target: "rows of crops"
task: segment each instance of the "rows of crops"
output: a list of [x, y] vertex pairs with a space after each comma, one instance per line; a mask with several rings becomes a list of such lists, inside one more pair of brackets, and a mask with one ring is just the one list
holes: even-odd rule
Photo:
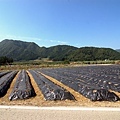
[[11, 100], [24, 99], [25, 99], [35, 96], [35, 93], [30, 81], [29, 77], [25, 70], [22, 70], [19, 74], [17, 79], [13, 90], [11, 94], [10, 95], [9, 99]]
[[[33, 70], [28, 71], [31, 73], [40, 90], [44, 96], [45, 100], [64, 100], [68, 99], [71, 100], [75, 100], [74, 96], [68, 91], [60, 86], [59, 86], [55, 84], [51, 81], [46, 78], [37, 72], [36, 72]], [[36, 94], [32, 85], [31, 82], [30, 78], [28, 74], [25, 70], [21, 70], [23, 71], [20, 71], [16, 79], [16, 81], [13, 89], [10, 95], [9, 96], [9, 100], [15, 100], [19, 99], [21, 100], [23, 99], [27, 99], [35, 96]], [[1, 75], [0, 80], [0, 96], [2, 97], [6, 94], [8, 89], [9, 89], [10, 85], [10, 84], [14, 78], [18, 71], [14, 71], [10, 72], [1, 72], [0, 75]]]
[[0, 73], [2, 77], [0, 79], [0, 97], [4, 96], [6, 94], [9, 87], [13, 79], [17, 73], [17, 71], [14, 71], [10, 72], [6, 72]]
[[35, 80], [39, 88], [42, 92], [44, 96], [45, 100], [66, 100], [64, 99], [74, 100], [75, 99], [73, 95], [69, 92], [63, 88], [55, 84], [40, 74], [39, 73], [32, 70], [30, 70], [30, 72]]
[[51, 76], [59, 81], [73, 89], [81, 94], [86, 97], [93, 101], [100, 101], [102, 100], [115, 101], [119, 100], [119, 98], [114, 92], [110, 92], [110, 90], [120, 92], [120, 73], [119, 75], [120, 70], [120, 66], [84, 66], [86, 67], [64, 68], [46, 69], [41, 69], [37, 71], [39, 71], [50, 76]]
[[[118, 65], [111, 65], [107, 66], [85, 66], [81, 67], [61, 68], [46, 68], [26, 71], [26, 70], [19, 71], [14, 71], [0, 72], [0, 97], [3, 97], [7, 92], [10, 86], [10, 85], [17, 74], [18, 72], [18, 75], [15, 80], [14, 86], [9, 96], [9, 100], [26, 99], [33, 97], [36, 95], [35, 90], [36, 88], [32, 85], [31, 80], [31, 79], [29, 75], [30, 73], [34, 79], [34, 81], [43, 95], [46, 101], [47, 100], [63, 100], [67, 99], [71, 100], [75, 100], [75, 96], [67, 89], [63, 86], [66, 86], [87, 98], [93, 101], [118, 101], [120, 97], [116, 95], [116, 93], [120, 93], [120, 66]], [[54, 82], [50, 79], [43, 75], [45, 75], [49, 76], [55, 79], [62, 84], [60, 85]]]

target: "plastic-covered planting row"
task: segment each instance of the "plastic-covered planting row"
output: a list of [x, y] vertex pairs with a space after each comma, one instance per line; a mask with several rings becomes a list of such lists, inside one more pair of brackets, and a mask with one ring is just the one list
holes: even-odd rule
[[3, 97], [7, 92], [8, 88], [9, 88], [11, 83], [13, 79], [17, 73], [17, 71], [11, 71], [13, 72], [9, 72], [9, 73], [5, 75], [0, 78], [0, 97]]
[[0, 77], [4, 76], [5, 75], [11, 71], [6, 71], [8, 72], [0, 72]]
[[[115, 93], [108, 91], [110, 90], [96, 88], [89, 86], [81, 82], [77, 85], [79, 86], [78, 92], [82, 94], [84, 96], [88, 98], [93, 101], [118, 101], [119, 99], [119, 98]], [[74, 85], [72, 85], [72, 86], [74, 90]]]
[[[61, 70], [57, 68], [58, 69], [42, 69], [39, 71], [54, 78], [58, 80], [64, 84], [70, 87], [76, 91], [80, 92], [79, 93], [93, 101], [115, 101], [119, 100], [119, 98], [115, 93], [111, 92], [107, 89], [104, 89], [99, 86], [95, 84], [94, 84], [94, 80], [93, 83], [93, 84], [88, 84], [86, 79], [82, 80], [84, 79], [80, 79], [78, 76], [80, 75], [76, 76], [78, 74], [74, 75], [73, 75], [71, 71], [73, 70], [73, 71], [77, 69], [73, 68], [75, 69], [71, 69], [70, 73], [69, 70], [69, 68], [66, 68], [68, 69], [66, 73], [66, 70], [64, 71], [63, 67]], [[80, 68], [82, 68], [81, 66]]]
[[25, 99], [35, 96], [35, 94], [34, 90], [32, 86], [29, 78], [28, 75], [25, 70], [22, 70], [19, 74], [14, 87], [12, 92], [9, 97], [9, 101], [10, 100]]
[[[109, 90], [110, 89], [114, 91], [120, 92], [120, 84], [118, 79], [115, 79], [115, 77], [111, 78], [107, 77], [107, 75], [96, 75], [98, 76], [93, 75], [89, 74], [91, 75], [87, 75], [79, 74], [79, 75], [71, 73], [67, 73], [69, 74], [69, 77], [73, 78], [75, 80], [83, 81], [88, 85], [101, 88], [101, 89], [105, 89]], [[68, 75], [67, 76], [63, 73], [59, 73], [59, 74], [63, 74], [62, 75], [67, 77]]]
[[60, 74], [65, 77], [72, 78], [75, 80], [83, 81], [87, 84], [91, 86], [98, 87], [102, 89], [106, 89], [108, 90], [110, 89], [114, 91], [120, 92], [120, 76], [119, 72], [120, 70], [120, 66], [114, 65], [115, 66], [111, 65], [113, 66], [92, 66], [80, 67], [70, 68], [66, 68], [50, 69], [50, 70], [48, 69], [47, 71], [53, 71], [56, 75]]
[[[85, 74], [86, 75], [79, 74], [79, 78], [83, 80], [88, 84], [95, 86], [98, 86], [102, 89], [108, 89], [108, 90], [110, 89], [115, 91], [120, 92], [120, 77], [119, 73], [120, 69], [120, 66], [99, 66], [97, 71], [97, 67], [96, 65], [93, 69], [93, 67], [89, 67], [89, 73]], [[87, 72], [87, 67], [86, 70]], [[95, 72], [90, 72], [93, 71]]]
[[115, 66], [111, 65], [113, 66], [88, 66], [80, 67], [66, 68], [59, 68], [54, 70], [59, 70], [60, 73], [62, 71], [65, 75], [65, 72], [69, 73], [68, 72], [79, 75], [80, 77], [79, 73], [80, 74], [84, 75], [82, 76], [86, 75], [84, 76], [98, 77], [96, 76], [100, 77], [101, 76], [102, 77], [103, 76], [107, 78], [119, 80], [120, 70], [120, 66], [113, 65]]
[[55, 84], [51, 81], [49, 80], [45, 77], [36, 71], [30, 70], [29, 72], [31, 73], [37, 84], [39, 88], [42, 92], [42, 93], [44, 96], [45, 100], [63, 100], [67, 99], [71, 100], [75, 100], [74, 96], [69, 92], [65, 89]]
[[[75, 73], [84, 73], [82, 74], [86, 73], [85, 74], [89, 73], [87, 74], [92, 73], [90, 74], [94, 73], [92, 74], [96, 73], [96, 71], [100, 73], [98, 74], [103, 74], [107, 75], [105, 74], [110, 75], [115, 75], [120, 73], [120, 66], [118, 65], [107, 65], [109, 66], [105, 65], [107, 66], [84, 66], [78, 67], [64, 68], [65, 71], [72, 71]], [[57, 68], [60, 69], [64, 69], [62, 68]], [[73, 70], [74, 68], [74, 71]]]

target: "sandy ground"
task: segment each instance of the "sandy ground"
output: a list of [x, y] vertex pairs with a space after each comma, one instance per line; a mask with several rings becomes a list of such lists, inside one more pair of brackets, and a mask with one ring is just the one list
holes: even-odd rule
[[[10, 87], [7, 92], [7, 93], [4, 97], [0, 98], [0, 105], [19, 105], [34, 106], [82, 106], [95, 107], [93, 106], [97, 107], [101, 107], [99, 106], [106, 107], [120, 107], [120, 101], [114, 102], [102, 101], [104, 102], [93, 102], [86, 98], [81, 95], [70, 88], [66, 86], [61, 83], [57, 82], [58, 81], [48, 76], [45, 77], [49, 78], [52, 81], [59, 85], [60, 85], [69, 91], [75, 96], [76, 100], [76, 101], [69, 100], [61, 101], [48, 101], [44, 100], [43, 94], [42, 94], [34, 80], [30, 74], [29, 74], [31, 81], [32, 84], [35, 89], [36, 95], [35, 97], [29, 99], [23, 100], [21, 100], [9, 101], [9, 96], [12, 91], [17, 77], [19, 73], [17, 75], [12, 82], [11, 86]], [[117, 94], [120, 98], [120, 93], [118, 93]]]

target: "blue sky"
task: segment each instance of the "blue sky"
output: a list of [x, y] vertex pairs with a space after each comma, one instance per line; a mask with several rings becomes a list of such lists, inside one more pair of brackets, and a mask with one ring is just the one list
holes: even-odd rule
[[65, 44], [74, 46], [79, 47], [89, 46], [102, 47], [107, 47], [115, 49], [120, 49], [119, 43], [120, 41], [120, 0], [0, 0], [0, 42], [4, 39], [11, 39], [20, 40], [37, 43], [39, 46], [43, 46], [47, 47], [57, 45]]

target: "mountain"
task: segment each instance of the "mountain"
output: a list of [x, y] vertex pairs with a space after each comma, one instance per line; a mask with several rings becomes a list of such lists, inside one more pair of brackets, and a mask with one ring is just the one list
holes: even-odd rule
[[120, 49], [118, 49], [115, 51], [120, 52]]
[[8, 39], [4, 40], [1, 42], [0, 43], [0, 56], [5, 56], [13, 58], [15, 60], [30, 60], [37, 59], [39, 56], [39, 51], [40, 47], [36, 44], [32, 42], [26, 42], [15, 40], [6, 40]]
[[73, 52], [77, 50], [79, 48], [75, 47], [66, 45], [59, 45], [55, 46], [47, 48], [47, 57], [50, 59], [57, 61], [61, 61], [66, 60], [69, 55]]
[[65, 45], [61, 45], [55, 46], [48, 48], [44, 47], [40, 47], [36, 44], [33, 42], [25, 42], [17, 40], [10, 40], [6, 39], [1, 42], [0, 43], [0, 56], [5, 56], [13, 58], [15, 61], [26, 60], [34, 60], [38, 58], [49, 58], [53, 60], [63, 60], [66, 55], [67, 57], [68, 53], [69, 53], [74, 50], [78, 48], [76, 48], [71, 46]]
[[77, 61], [90, 61], [103, 60], [107, 59], [108, 60], [119, 60], [120, 58], [120, 53], [110, 48], [103, 48], [89, 47], [83, 47], [78, 49], [74, 52], [72, 53], [71, 54], [68, 59], [70, 60]]
[[6, 39], [1, 42], [0, 43], [0, 56], [4, 56], [12, 58], [16, 61], [27, 60], [33, 60], [43, 58], [49, 58], [50, 60], [57, 61], [69, 60], [70, 61], [81, 61], [98, 60], [103, 60], [107, 59], [114, 60], [120, 60], [120, 53], [115, 50], [114, 50], [110, 48], [104, 48], [90, 47], [86, 47], [78, 48], [73, 46], [65, 45], [61, 45], [53, 46], [48, 48], [44, 47], [40, 47], [36, 44], [33, 42], [25, 42], [17, 40], [10, 40]]

